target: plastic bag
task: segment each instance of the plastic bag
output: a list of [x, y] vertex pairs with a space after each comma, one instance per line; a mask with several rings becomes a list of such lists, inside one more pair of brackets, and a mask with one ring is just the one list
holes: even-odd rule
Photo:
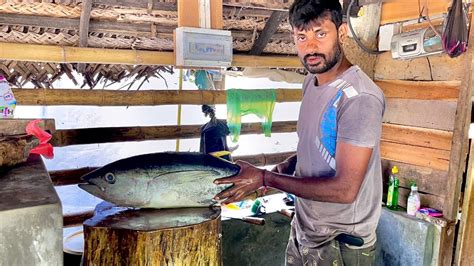
[[9, 118], [13, 117], [14, 113], [14, 110], [16, 106], [16, 100], [10, 87], [6, 79], [2, 76], [0, 76], [0, 118]]
[[266, 137], [271, 136], [272, 116], [276, 99], [276, 91], [272, 89], [261, 90], [263, 89], [253, 90], [231, 89], [227, 91], [227, 124], [229, 128], [231, 140], [234, 142], [238, 141], [240, 135], [241, 125], [241, 116], [251, 114], [255, 114], [261, 119], [263, 119], [262, 125], [263, 131]]
[[453, 58], [458, 56], [467, 50], [468, 42], [468, 37], [467, 16], [463, 5], [462, 0], [453, 0], [453, 3], [449, 11], [445, 28], [442, 37], [443, 49], [449, 56]]

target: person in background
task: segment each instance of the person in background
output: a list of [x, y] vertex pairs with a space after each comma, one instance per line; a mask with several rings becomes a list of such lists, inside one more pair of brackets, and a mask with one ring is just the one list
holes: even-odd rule
[[[201, 153], [211, 153], [225, 151], [229, 151], [226, 138], [230, 132], [225, 121], [224, 120], [220, 120], [215, 117], [215, 107], [208, 105], [202, 105], [202, 111], [206, 117], [209, 116], [211, 120], [205, 124], [201, 127], [200, 150]], [[219, 157], [230, 161], [231, 159], [230, 155], [226, 154]]]
[[[381, 212], [382, 194], [382, 176], [379, 146], [385, 102], [383, 93], [361, 69], [347, 60], [342, 49], [342, 43], [346, 40], [347, 26], [342, 20], [342, 8], [338, 0], [295, 0], [289, 11], [289, 20], [298, 55], [308, 73], [303, 84], [303, 98], [301, 104], [297, 127], [299, 141], [296, 154], [278, 165], [270, 172], [241, 161], [237, 162], [242, 168], [237, 176], [214, 180], [216, 184], [233, 184], [232, 187], [216, 195], [215, 200], [222, 200], [223, 204], [238, 201], [262, 187], [269, 187], [296, 195], [295, 214], [291, 224], [291, 230], [285, 258], [287, 265], [373, 265], [374, 260], [376, 236], [375, 232]], [[347, 244], [352, 242], [340, 240], [341, 234], [362, 240], [358, 246]]]

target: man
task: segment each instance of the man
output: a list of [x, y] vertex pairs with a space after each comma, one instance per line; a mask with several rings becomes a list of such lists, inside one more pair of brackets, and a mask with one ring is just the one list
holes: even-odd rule
[[[228, 127], [225, 121], [217, 119], [215, 116], [215, 107], [208, 105], [202, 105], [202, 111], [206, 117], [209, 116], [211, 120], [205, 124], [201, 127], [200, 150], [201, 153], [212, 153], [216, 152], [229, 151], [226, 138], [230, 132]], [[220, 157], [229, 161], [231, 160], [230, 155], [224, 155]]]
[[[346, 37], [347, 29], [342, 20], [342, 10], [338, 0], [296, 0], [291, 7], [289, 13], [289, 21], [293, 30], [293, 35], [299, 58], [309, 73], [303, 85], [303, 98], [300, 109], [297, 129], [299, 140], [296, 155], [277, 165], [273, 172], [262, 170], [244, 162], [238, 162], [242, 171], [235, 177], [216, 179], [215, 184], [234, 184], [234, 186], [216, 195], [216, 199], [224, 199], [223, 204], [237, 201], [263, 186], [270, 187], [293, 194], [297, 197], [295, 205], [295, 214], [286, 253], [286, 263], [292, 265], [373, 265], [376, 236], [375, 231], [380, 216], [382, 195], [382, 178], [379, 146], [381, 131], [381, 123], [384, 110], [384, 96], [380, 89], [356, 66], [352, 66], [344, 56], [341, 46]], [[362, 239], [365, 243], [360, 247], [352, 246], [334, 239], [342, 232]]]

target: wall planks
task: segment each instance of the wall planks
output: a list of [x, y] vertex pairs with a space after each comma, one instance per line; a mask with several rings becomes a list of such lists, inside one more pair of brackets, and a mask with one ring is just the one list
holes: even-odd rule
[[387, 99], [385, 113], [382, 122], [411, 126], [442, 130], [451, 131], [454, 129], [454, 120], [456, 112], [456, 102], [448, 101], [420, 100], [402, 99]]
[[463, 63], [462, 59], [458, 57], [453, 59], [444, 54], [418, 58], [409, 60], [393, 60], [390, 52], [386, 52], [378, 55], [375, 67], [375, 80], [405, 80], [428, 81], [449, 81], [456, 80], [460, 81], [466, 67]]

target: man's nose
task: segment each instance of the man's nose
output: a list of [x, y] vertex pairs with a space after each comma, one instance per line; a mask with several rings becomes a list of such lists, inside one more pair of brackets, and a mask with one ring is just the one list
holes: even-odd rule
[[310, 38], [306, 43], [305, 49], [307, 54], [314, 53], [315, 53], [319, 51], [319, 42], [312, 38]]

